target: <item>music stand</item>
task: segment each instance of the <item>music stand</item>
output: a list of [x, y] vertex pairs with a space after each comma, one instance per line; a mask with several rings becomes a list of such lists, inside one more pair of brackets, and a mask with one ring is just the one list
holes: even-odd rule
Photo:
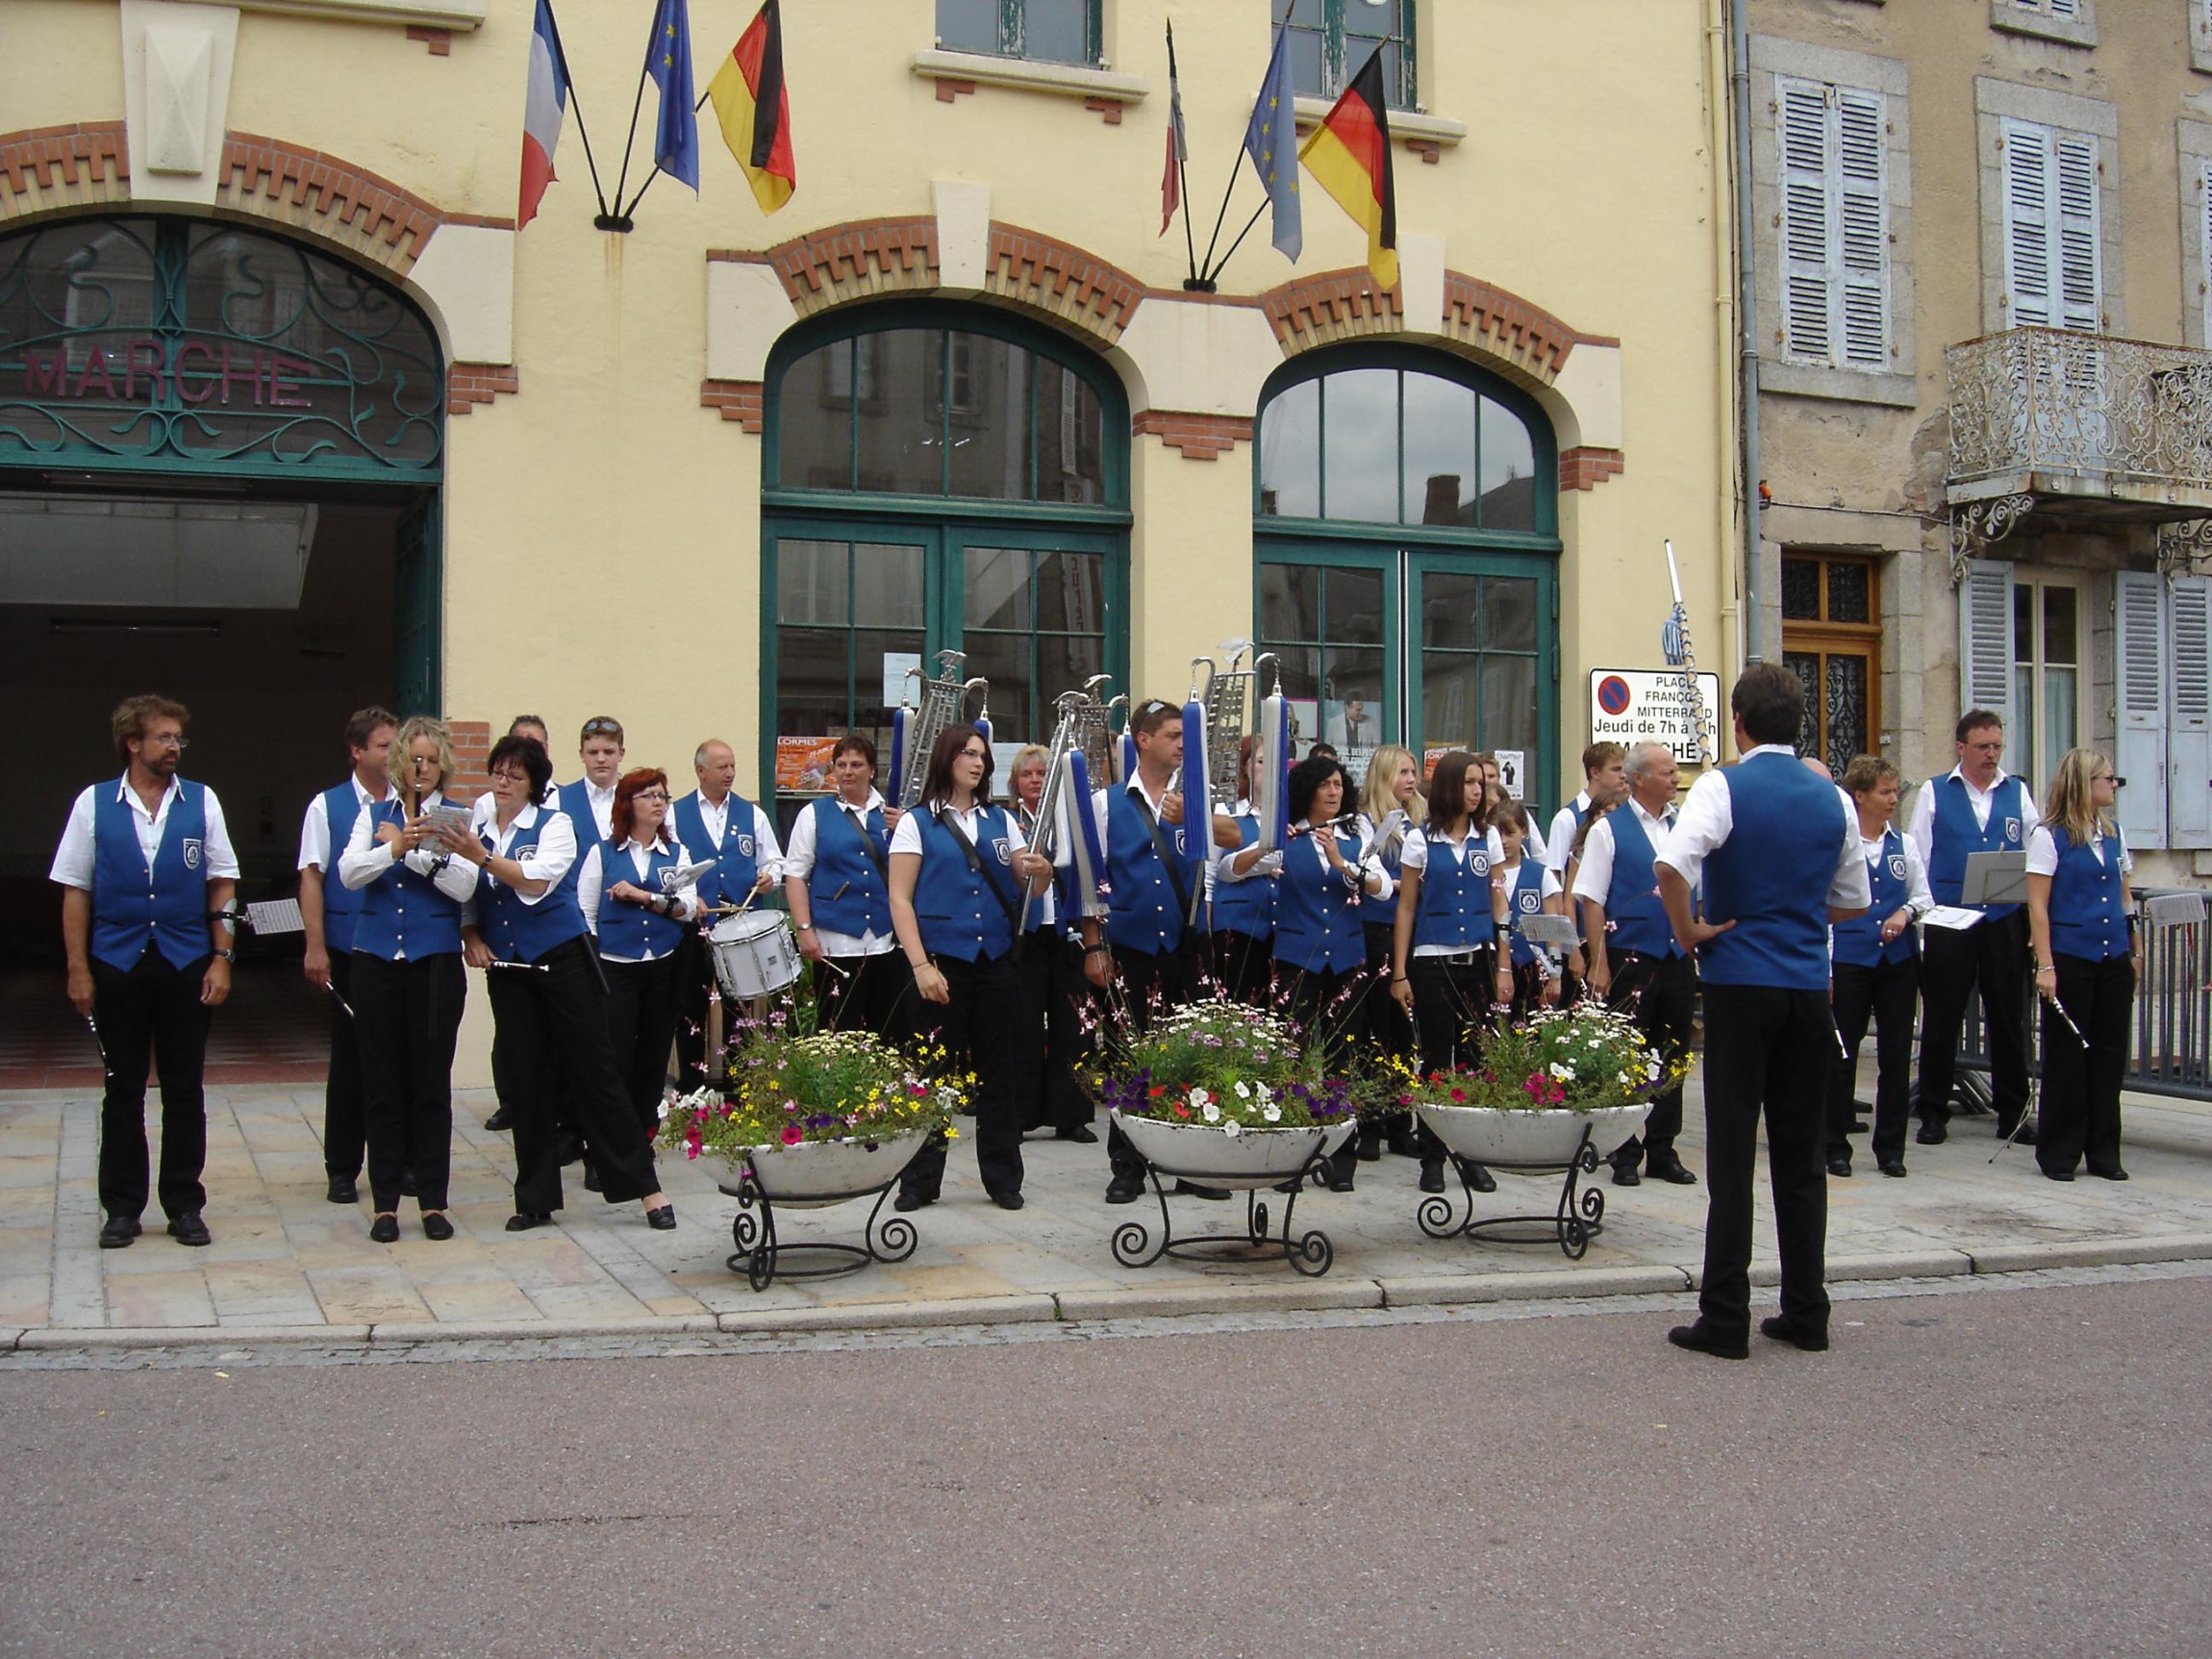
[[1967, 857], [1962, 883], [1961, 904], [1968, 906], [2022, 904], [2027, 899], [2025, 853], [2022, 851], [1970, 853]]

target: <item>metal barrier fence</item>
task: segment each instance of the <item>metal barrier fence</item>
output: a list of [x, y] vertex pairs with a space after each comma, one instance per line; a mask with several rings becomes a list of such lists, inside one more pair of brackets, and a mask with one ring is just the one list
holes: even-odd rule
[[[2129, 1090], [2212, 1100], [2212, 924], [2205, 921], [2205, 894], [2199, 890], [2145, 890], [2136, 893], [2139, 936], [2145, 944], [2144, 969], [2137, 989], [2134, 1030], [2124, 1086]], [[1958, 1061], [1964, 1086], [1985, 1106], [1989, 1064], [1978, 994], [1970, 998]], [[2024, 1005], [2029, 1010], [2027, 1043], [2031, 1071], [2041, 1074], [2041, 1025], [2031, 979]]]

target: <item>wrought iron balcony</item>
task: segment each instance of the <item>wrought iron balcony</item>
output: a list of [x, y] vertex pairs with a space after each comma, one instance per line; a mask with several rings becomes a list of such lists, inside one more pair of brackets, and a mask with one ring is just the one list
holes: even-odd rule
[[2030, 513], [2081, 527], [2130, 522], [2158, 523], [2212, 517], [2212, 352], [2058, 329], [2018, 328], [1951, 346], [1947, 352], [1950, 402], [1948, 489], [1956, 556], [1999, 538]]

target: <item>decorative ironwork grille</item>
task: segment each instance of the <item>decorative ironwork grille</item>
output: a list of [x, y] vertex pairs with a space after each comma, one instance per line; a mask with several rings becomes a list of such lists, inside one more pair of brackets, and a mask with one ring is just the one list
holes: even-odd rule
[[374, 277], [301, 247], [233, 224], [145, 217], [65, 221], [0, 239], [0, 462], [88, 469], [437, 481], [441, 462], [444, 387], [440, 354], [431, 328], [397, 292]]
[[2019, 328], [1952, 346], [1946, 352], [1950, 390], [1949, 481], [1954, 486], [2023, 471], [2070, 472], [2155, 487], [2179, 482], [2212, 489], [2212, 353], [2059, 329]]

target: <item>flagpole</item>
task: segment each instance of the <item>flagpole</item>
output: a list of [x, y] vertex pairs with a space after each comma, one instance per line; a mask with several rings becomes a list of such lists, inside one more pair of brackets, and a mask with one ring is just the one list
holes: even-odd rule
[[[1187, 251], [1187, 270], [1190, 283], [1194, 284], [1199, 278], [1194, 250], [1194, 236], [1189, 209], [1190, 196], [1183, 144], [1177, 142], [1176, 151], [1179, 198], [1178, 205], [1185, 225]], [[1177, 71], [1170, 18], [1167, 20], [1166, 33], [1171, 93], [1169, 121], [1172, 126], [1176, 118]]]
[[[1211, 291], [1211, 286], [1220, 266], [1215, 264], [1213, 257], [1231, 194], [1246, 156], [1244, 144], [1240, 140], [1239, 148], [1209, 241], [1209, 246], [1203, 273], [1196, 279], [1206, 291]], [[1290, 0], [1277, 26], [1276, 44], [1280, 43], [1281, 32], [1287, 25], [1295, 8], [1295, 0]], [[1296, 163], [1295, 157], [1296, 125], [1295, 108], [1292, 118], [1293, 129], [1294, 169]], [[1274, 47], [1270, 46], [1270, 63]]]
[[569, 104], [575, 114], [600, 215], [605, 216], [607, 206], [605, 193], [595, 167], [595, 162], [581, 109], [580, 97], [575, 81], [569, 70], [552, 0], [546, 0], [546, 17], [551, 30], [553, 49], [558, 60], [562, 79], [568, 88]]
[[1214, 267], [1214, 275], [1224, 267], [1272, 202], [1263, 202], [1222, 255], [1219, 264]]
[[[642, 63], [615, 198], [618, 206], [626, 186], [627, 172], [634, 147], [636, 127], [641, 109], [643, 88], [649, 79], [653, 52], [658, 49], [661, 11], [657, 5], [653, 22], [653, 36]], [[603, 214], [597, 222], [599, 229], [626, 232], [634, 227], [627, 214], [618, 214], [611, 219]]]

